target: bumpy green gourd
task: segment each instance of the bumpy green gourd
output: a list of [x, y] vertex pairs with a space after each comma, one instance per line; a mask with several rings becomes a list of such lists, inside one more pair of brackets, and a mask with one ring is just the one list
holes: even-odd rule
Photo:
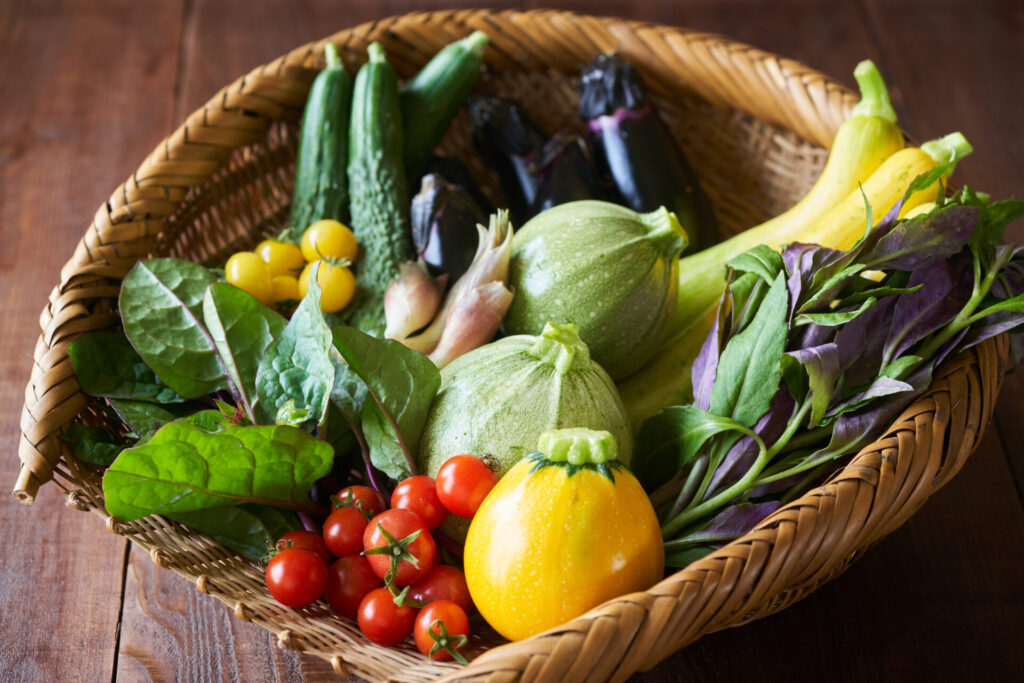
[[545, 211], [526, 223], [513, 239], [509, 286], [516, 293], [503, 325], [508, 334], [538, 334], [549, 319], [575, 323], [594, 360], [616, 380], [626, 377], [645, 364], [667, 339], [677, 300], [678, 256], [687, 244], [687, 235], [673, 213], [661, 208], [645, 215], [608, 202], [588, 200], [564, 204]]
[[609, 431], [615, 437], [619, 461], [629, 465], [633, 450], [632, 435], [623, 405], [611, 379], [591, 358], [587, 347], [580, 339], [575, 325], [547, 323], [539, 336], [521, 335], [506, 337], [461, 356], [441, 371], [442, 386], [433, 403], [420, 441], [418, 466], [421, 472], [433, 476], [446, 459], [458, 454], [492, 455], [500, 465], [501, 475], [522, 458], [536, 450], [539, 436], [546, 430], [573, 427], [583, 427]]

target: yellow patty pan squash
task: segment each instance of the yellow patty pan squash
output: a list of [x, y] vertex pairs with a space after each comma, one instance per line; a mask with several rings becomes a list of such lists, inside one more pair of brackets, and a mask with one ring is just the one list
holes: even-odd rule
[[561, 624], [614, 597], [647, 589], [663, 576], [664, 550], [656, 514], [638, 481], [616, 458], [616, 441], [610, 432], [576, 428], [545, 431], [539, 439], [538, 451], [514, 465], [489, 494], [472, 520], [465, 544], [464, 565], [469, 590], [480, 613], [495, 630], [511, 640], [519, 640]]

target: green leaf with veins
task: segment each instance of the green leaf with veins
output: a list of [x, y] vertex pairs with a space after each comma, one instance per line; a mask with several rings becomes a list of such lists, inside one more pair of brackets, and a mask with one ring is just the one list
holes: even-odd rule
[[333, 330], [334, 343], [352, 372], [362, 380], [368, 391], [361, 413], [362, 427], [374, 467], [397, 479], [405, 478], [414, 471], [414, 457], [431, 403], [441, 384], [440, 374], [435, 365], [425, 356], [395, 341], [378, 339], [351, 327], [338, 327]]
[[207, 288], [203, 302], [204, 321], [231, 380], [240, 391], [242, 400], [251, 408], [256, 398], [256, 378], [260, 361], [269, 345], [286, 328], [287, 320], [243, 290], [227, 283], [214, 283]]
[[206, 288], [215, 278], [207, 269], [187, 261], [166, 258], [139, 262], [122, 281], [119, 304], [125, 334], [139, 355], [169, 387], [185, 398], [196, 398], [228, 386], [227, 376], [218, 356], [214, 341], [202, 322], [202, 303]]
[[186, 512], [177, 512], [166, 516], [207, 536], [228, 548], [252, 560], [259, 560], [266, 556], [269, 550], [280, 537], [291, 531], [302, 528], [301, 522], [293, 512], [260, 504], [243, 504], [232, 507], [222, 507]]
[[70, 444], [76, 458], [85, 462], [105, 467], [109, 467], [126, 445], [118, 436], [104, 429], [96, 428], [89, 428], [78, 422], [72, 422], [62, 439]]
[[85, 393], [98, 397], [149, 399], [161, 403], [181, 402], [185, 400], [163, 382], [144, 361], [130, 344], [123, 331], [90, 331], [68, 344], [67, 350], [80, 386]]
[[107, 401], [130, 431], [140, 438], [151, 435], [164, 425], [195, 411], [195, 404], [171, 404], [163, 406], [145, 401], [112, 398]]
[[170, 514], [248, 502], [264, 503], [296, 510], [312, 509], [307, 495], [314, 482], [330, 470], [333, 454], [331, 447], [300, 429], [288, 426], [256, 426], [232, 427], [212, 433], [184, 422], [172, 422], [162, 428], [144, 444], [124, 451], [103, 476], [103, 490], [108, 512], [119, 519], [129, 521], [151, 514]]
[[266, 415], [275, 418], [282, 406], [292, 400], [295, 409], [308, 411], [309, 419], [318, 424], [323, 420], [335, 381], [335, 371], [331, 356], [332, 335], [320, 307], [320, 287], [316, 284], [317, 267], [311, 272], [308, 292], [281, 333], [267, 348], [259, 365], [256, 377], [256, 386], [262, 408]]

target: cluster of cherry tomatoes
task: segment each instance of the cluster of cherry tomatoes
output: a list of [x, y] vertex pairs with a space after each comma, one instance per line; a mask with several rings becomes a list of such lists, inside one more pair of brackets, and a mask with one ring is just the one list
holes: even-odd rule
[[400, 481], [392, 493], [390, 510], [377, 490], [364, 486], [348, 486], [332, 499], [332, 511], [323, 524], [322, 536], [305, 530], [291, 532], [277, 542], [278, 549], [266, 567], [266, 584], [272, 596], [285, 607], [304, 607], [323, 597], [337, 614], [357, 621], [362, 633], [374, 643], [387, 646], [398, 645], [412, 633], [418, 649], [433, 660], [462, 659], [458, 651], [466, 644], [469, 632], [468, 615], [474, 607], [462, 570], [438, 563], [438, 549], [431, 531], [440, 527], [450, 513], [470, 519], [498, 479], [483, 461], [473, 455], [460, 455], [449, 459], [438, 472], [437, 479], [420, 475]]
[[324, 219], [315, 222], [303, 232], [300, 244], [272, 239], [263, 240], [253, 251], [235, 252], [225, 264], [225, 275], [228, 282], [245, 291], [266, 305], [290, 306], [304, 297], [308, 289], [310, 274], [313, 264], [321, 263], [316, 280], [322, 289], [321, 306], [323, 311], [332, 313], [342, 310], [352, 299], [355, 289], [355, 279], [349, 267], [356, 259], [358, 247], [354, 234], [343, 224], [335, 220]]

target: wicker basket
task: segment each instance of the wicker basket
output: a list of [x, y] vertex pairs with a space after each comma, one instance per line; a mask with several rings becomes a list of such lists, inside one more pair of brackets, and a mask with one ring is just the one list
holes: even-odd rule
[[[116, 326], [119, 282], [140, 257], [173, 255], [200, 261], [254, 244], [264, 228], [282, 222], [290, 199], [297, 123], [324, 44], [303, 46], [231, 83], [185, 121], [99, 209], [41, 314], [42, 329], [26, 394], [19, 454], [23, 464], [14, 495], [29, 504], [41, 484], [52, 479], [67, 492], [70, 506], [104, 516], [108, 528], [149, 549], [154, 562], [194, 581], [197, 588], [231, 605], [236, 615], [277, 633], [282, 644], [330, 660], [336, 670], [378, 680], [422, 681], [446, 674], [453, 679], [620, 680], [659, 661], [704, 634], [746, 622], [784, 608], [843, 571], [862, 551], [898, 527], [962, 466], [990, 418], [1009, 352], [1005, 336], [989, 341], [945, 364], [928, 392], [826, 484], [771, 515], [752, 532], [648, 590], [615, 599], [562, 626], [522, 642], [506, 644], [493, 632], [473, 637], [470, 668], [428, 663], [411, 647], [379, 648], [364, 640], [355, 625], [335, 616], [321, 603], [300, 611], [280, 607], [266, 593], [261, 572], [247, 561], [206, 538], [156, 515], [125, 525], [105, 515], [98, 472], [74, 459], [59, 437], [77, 415], [99, 420], [99, 411], [78, 388], [64, 345], [84, 332]], [[640, 67], [661, 114], [698, 169], [725, 234], [734, 233], [790, 206], [810, 187], [824, 163], [826, 147], [856, 99], [855, 95], [822, 75], [793, 62], [717, 36], [660, 26], [555, 12], [462, 11], [413, 14], [357, 27], [331, 36], [351, 68], [363, 60], [368, 43], [380, 40], [401, 77], [408, 77], [445, 44], [478, 28], [492, 36], [478, 90], [517, 98], [545, 131], [577, 127], [574, 80], [581, 66], [597, 52], [617, 48]], [[462, 113], [443, 144], [444, 151], [461, 157], [496, 194], [497, 183], [474, 154]]]

